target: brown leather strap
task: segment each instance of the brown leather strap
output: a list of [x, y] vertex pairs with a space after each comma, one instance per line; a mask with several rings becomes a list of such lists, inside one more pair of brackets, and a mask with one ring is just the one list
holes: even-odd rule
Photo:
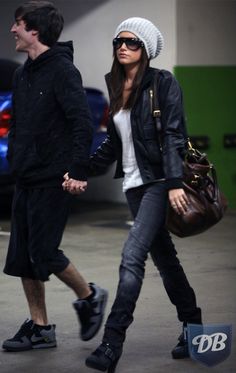
[[161, 112], [159, 102], [158, 94], [160, 79], [160, 70], [156, 70], [154, 71], [153, 90], [153, 94], [152, 111], [152, 115], [154, 119], [156, 126], [158, 132], [161, 132], [161, 127], [162, 129], [161, 122]]

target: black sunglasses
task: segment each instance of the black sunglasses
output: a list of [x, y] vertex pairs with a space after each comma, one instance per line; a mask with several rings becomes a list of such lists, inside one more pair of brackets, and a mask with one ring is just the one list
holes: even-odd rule
[[125, 43], [126, 46], [129, 50], [136, 51], [140, 48], [144, 47], [144, 45], [142, 41], [136, 38], [132, 38], [118, 37], [113, 39], [113, 46], [115, 50], [117, 50]]

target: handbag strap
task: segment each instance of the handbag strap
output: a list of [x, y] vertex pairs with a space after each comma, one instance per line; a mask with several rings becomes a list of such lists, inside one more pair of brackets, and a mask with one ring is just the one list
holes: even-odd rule
[[[161, 133], [162, 128], [161, 123], [161, 113], [158, 95], [159, 86], [160, 82], [160, 70], [155, 68], [154, 73], [153, 87], [150, 91], [150, 95], [151, 111], [156, 127], [160, 144], [162, 150]], [[219, 190], [217, 176], [215, 168], [211, 162], [209, 173], [211, 175], [211, 179], [208, 174], [207, 181], [212, 184], [212, 196], [209, 195], [203, 188], [202, 192], [205, 192], [206, 197], [209, 201], [213, 203], [219, 199]], [[192, 144], [190, 140], [189, 136], [187, 136], [187, 152], [191, 153], [197, 156], [202, 155], [197, 149], [193, 148]]]
[[158, 69], [154, 69], [153, 85], [149, 92], [150, 92], [150, 100], [151, 112], [154, 122], [157, 132], [157, 134], [159, 142], [160, 149], [162, 152], [162, 143], [161, 132], [162, 128], [161, 121], [161, 113], [158, 96], [158, 93], [160, 81], [160, 70]]
[[153, 86], [151, 90], [150, 90], [151, 110], [152, 116], [153, 116], [157, 131], [159, 136], [162, 128], [161, 123], [161, 113], [159, 101], [158, 97], [158, 93], [160, 81], [160, 70], [155, 68], [154, 73]]
[[[162, 128], [161, 119], [161, 112], [158, 94], [159, 90], [160, 80], [160, 70], [155, 68], [154, 72], [153, 85], [151, 90], [150, 91], [151, 112], [155, 123], [158, 134], [159, 139], [161, 139], [161, 132]], [[193, 149], [191, 144], [189, 135], [186, 128], [185, 123], [183, 129], [183, 134], [185, 139], [187, 148], [189, 149]]]

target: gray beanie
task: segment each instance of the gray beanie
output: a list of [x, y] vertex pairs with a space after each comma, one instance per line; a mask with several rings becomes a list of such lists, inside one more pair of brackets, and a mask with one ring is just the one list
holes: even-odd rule
[[152, 59], [158, 56], [163, 47], [164, 43], [164, 39], [161, 33], [158, 29], [153, 23], [146, 19], [138, 17], [133, 17], [125, 20], [118, 26], [115, 33], [115, 38], [123, 31], [127, 31], [132, 33], [135, 35], [143, 42], [149, 59]]

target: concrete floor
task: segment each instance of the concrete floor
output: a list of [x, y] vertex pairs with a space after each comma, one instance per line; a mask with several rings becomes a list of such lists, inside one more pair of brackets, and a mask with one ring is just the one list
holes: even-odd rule
[[[235, 335], [233, 331], [233, 342], [231, 355], [223, 362], [211, 368], [189, 359], [178, 361], [172, 360], [170, 352], [182, 327], [176, 318], [175, 309], [170, 303], [163, 288], [161, 278], [148, 258], [145, 279], [135, 313], [135, 320], [129, 329], [123, 355], [117, 367], [116, 373], [185, 373], [212, 372], [223, 373], [236, 372], [236, 350]], [[235, 295], [236, 265], [235, 245], [236, 239], [236, 212], [228, 211], [224, 219], [216, 226], [207, 232], [194, 238], [179, 239], [174, 238], [180, 259], [191, 284], [195, 290], [199, 304], [203, 311], [204, 323], [209, 324], [219, 323], [236, 325], [236, 299]], [[68, 256], [89, 282], [95, 282], [109, 290], [108, 314], [114, 297], [118, 278], [118, 269], [122, 245], [128, 235], [128, 228], [125, 222], [130, 217], [126, 205], [112, 204], [89, 204], [79, 201], [70, 217], [63, 239], [62, 246]], [[76, 316], [71, 306], [75, 296], [67, 287], [52, 276], [51, 281], [47, 283], [47, 298], [49, 321], [57, 324], [57, 333], [58, 347], [53, 349], [15, 353], [0, 352], [0, 373], [66, 373], [64, 372], [77, 373], [96, 372], [84, 366], [84, 359], [99, 345], [102, 335], [102, 329], [94, 339], [88, 342], [82, 342], [78, 337], [78, 326]], [[0, 341], [12, 336], [21, 323], [28, 317], [27, 305], [18, 279], [7, 276], [2, 273], [9, 236], [9, 214], [0, 210], [0, 282], [1, 286], [0, 299]]]

